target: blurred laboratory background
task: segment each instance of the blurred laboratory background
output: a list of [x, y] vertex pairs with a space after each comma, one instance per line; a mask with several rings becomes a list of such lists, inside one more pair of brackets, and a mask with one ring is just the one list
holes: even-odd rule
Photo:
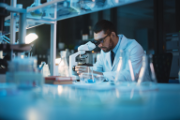
[[[77, 51], [78, 46], [85, 43], [93, 38], [93, 33], [92, 29], [96, 22], [102, 19], [109, 20], [113, 22], [116, 26], [117, 34], [123, 34], [127, 37], [136, 39], [142, 46], [147, 53], [150, 50], [154, 50], [154, 54], [161, 54], [170, 53], [173, 55], [171, 65], [170, 73], [167, 72], [169, 79], [173, 80], [178, 79], [179, 63], [179, 53], [178, 44], [180, 39], [178, 35], [180, 28], [180, 19], [179, 12], [180, 14], [179, 4], [180, 0], [144, 0], [116, 7], [78, 16], [63, 19], [57, 22], [57, 35], [56, 54], [56, 58], [60, 58], [60, 51], [65, 50], [69, 51], [69, 55]], [[34, 45], [31, 51], [33, 55], [37, 57], [39, 65], [42, 61], [49, 62], [48, 58], [50, 54], [50, 33], [51, 29], [49, 24], [45, 24], [34, 27], [30, 27], [27, 30], [27, 34], [32, 33], [36, 33], [38, 36], [37, 40], [33, 42]], [[35, 1], [33, 0], [27, 0], [29, 1], [21, 0], [17, 0], [17, 4], [22, 4], [24, 9], [28, 7]], [[61, 16], [71, 14], [70, 11], [63, 10], [59, 9], [60, 13], [57, 15]], [[4, 32], [9, 31], [9, 26], [4, 25]], [[99, 53], [100, 49], [96, 48], [93, 53]], [[41, 4], [48, 2], [45, 0], [41, 0]], [[10, 4], [10, 0], [4, 1], [8, 4]], [[16, 39], [17, 40], [18, 36], [18, 32], [17, 31]], [[161, 81], [159, 82], [170, 82], [169, 81]], [[7, 12], [6, 16], [10, 15]], [[5, 36], [10, 37], [8, 34]], [[168, 65], [166, 68], [169, 69]], [[26, 24], [31, 24], [30, 22]], [[88, 11], [88, 8], [85, 10]], [[176, 81], [171, 81], [172, 82]]]
[[[180, 120], [180, 37], [180, 0], [0, 0], [0, 120], [65, 120], [69, 119], [88, 120], [115, 119], [130, 120], [136, 119], [141, 120]], [[141, 56], [137, 59], [131, 62], [131, 56], [123, 53], [130, 51], [123, 51], [119, 49], [119, 57], [116, 71], [108, 70], [103, 72], [113, 72], [112, 77], [107, 79], [103, 73], [96, 74], [93, 70], [93, 65], [97, 60], [100, 55], [100, 49], [93, 43], [94, 37], [93, 27], [98, 21], [103, 19], [113, 22], [117, 33], [136, 40], [143, 48], [145, 52], [141, 49]], [[137, 70], [132, 68], [132, 63], [142, 59], [142, 65], [138, 68], [139, 72], [137, 76], [132, 72]], [[81, 67], [85, 67], [87, 73], [78, 74], [75, 70], [75, 66]], [[119, 79], [122, 75], [129, 78], [129, 80]], [[121, 73], [121, 69], [123, 65], [128, 67]], [[124, 61], [123, 57], [127, 57], [126, 64], [123, 63]], [[129, 75], [124, 74], [126, 71]], [[146, 79], [150, 76], [151, 79]], [[134, 79], [139, 76], [137, 80]]]

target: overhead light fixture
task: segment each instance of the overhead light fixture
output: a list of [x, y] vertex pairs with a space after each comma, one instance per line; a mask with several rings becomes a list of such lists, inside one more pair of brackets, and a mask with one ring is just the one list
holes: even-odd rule
[[37, 34], [33, 33], [28, 34], [25, 38], [25, 44], [28, 44], [32, 42], [38, 38]]

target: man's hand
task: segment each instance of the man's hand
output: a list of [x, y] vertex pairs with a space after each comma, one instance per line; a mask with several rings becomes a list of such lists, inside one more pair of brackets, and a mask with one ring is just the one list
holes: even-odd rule
[[86, 66], [75, 66], [75, 71], [80, 75], [82, 73], [88, 73], [89, 72], [90, 74], [91, 70], [90, 67]]

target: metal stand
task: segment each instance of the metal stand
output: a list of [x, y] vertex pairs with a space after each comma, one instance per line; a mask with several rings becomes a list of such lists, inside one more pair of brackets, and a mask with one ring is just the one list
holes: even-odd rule
[[[57, 29], [57, 22], [53, 22], [55, 23], [51, 24], [51, 40], [50, 44], [51, 42], [50, 47], [50, 70], [51, 76], [54, 76], [55, 74], [55, 66], [56, 52], [56, 43]], [[58, 18], [57, 17], [57, 4], [55, 4], [54, 9], [54, 19]]]

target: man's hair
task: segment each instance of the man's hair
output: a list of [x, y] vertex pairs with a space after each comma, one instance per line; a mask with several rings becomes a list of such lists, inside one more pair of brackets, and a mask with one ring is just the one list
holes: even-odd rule
[[94, 32], [97, 33], [103, 30], [105, 32], [103, 33], [109, 34], [111, 32], [115, 32], [116, 36], [117, 35], [116, 30], [112, 22], [105, 20], [100, 20], [102, 21], [98, 21], [95, 25], [93, 29]]

